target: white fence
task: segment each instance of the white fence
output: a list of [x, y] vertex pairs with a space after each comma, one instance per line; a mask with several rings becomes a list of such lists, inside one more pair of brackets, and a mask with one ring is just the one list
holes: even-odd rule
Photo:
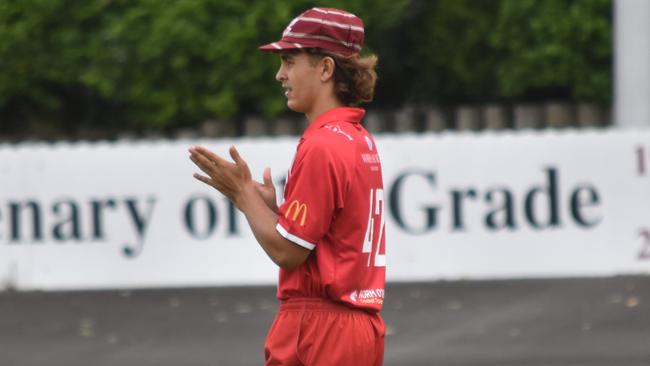
[[[391, 281], [579, 276], [601, 276], [650, 272], [650, 130], [623, 131], [609, 130], [551, 132], [501, 132], [376, 136], [383, 162], [387, 213], [388, 276]], [[195, 170], [188, 158], [187, 146], [200, 143], [224, 155], [230, 145], [235, 143], [259, 180], [264, 166], [271, 166], [276, 182], [280, 182], [290, 163], [297, 141], [296, 137], [229, 140], [196, 140], [125, 143], [0, 145], [0, 288], [48, 290], [273, 284], [278, 272], [255, 242], [242, 215], [220, 195], [195, 181], [191, 175]]]

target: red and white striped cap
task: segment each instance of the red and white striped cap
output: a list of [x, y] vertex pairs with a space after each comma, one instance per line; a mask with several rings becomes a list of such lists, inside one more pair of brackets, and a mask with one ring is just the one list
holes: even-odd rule
[[284, 31], [281, 40], [259, 47], [260, 50], [268, 52], [278, 52], [284, 50], [306, 48], [318, 48], [344, 55], [351, 55], [357, 53], [362, 49], [364, 42], [364, 27], [363, 22], [360, 18], [353, 14], [339, 9], [315, 7], [306, 11], [291, 21]]

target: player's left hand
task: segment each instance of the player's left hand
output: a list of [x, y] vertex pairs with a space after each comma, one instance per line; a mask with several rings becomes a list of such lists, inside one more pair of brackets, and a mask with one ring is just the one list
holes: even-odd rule
[[190, 158], [207, 176], [198, 173], [194, 173], [193, 177], [204, 183], [213, 187], [223, 194], [238, 206], [239, 201], [247, 185], [254, 187], [249, 167], [245, 161], [243, 160], [234, 146], [230, 147], [229, 152], [234, 162], [234, 164], [224, 159], [202, 146], [197, 146], [189, 149], [190, 154]]
[[276, 194], [276, 190], [272, 180], [271, 170], [268, 166], [263, 173], [263, 179], [264, 183], [255, 182], [257, 190], [260, 195], [266, 204], [273, 212], [277, 213], [278, 211], [277, 199]]

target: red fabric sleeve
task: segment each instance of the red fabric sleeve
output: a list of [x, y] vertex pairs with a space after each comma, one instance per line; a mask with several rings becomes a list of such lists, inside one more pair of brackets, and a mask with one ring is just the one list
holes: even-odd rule
[[279, 219], [277, 230], [287, 239], [308, 249], [313, 249], [321, 239], [328, 231], [336, 210], [342, 208], [344, 202], [343, 197], [345, 189], [345, 164], [337, 154], [333, 146], [320, 143], [317, 138], [299, 148], [290, 173], [285, 190], [285, 199], [279, 210]]

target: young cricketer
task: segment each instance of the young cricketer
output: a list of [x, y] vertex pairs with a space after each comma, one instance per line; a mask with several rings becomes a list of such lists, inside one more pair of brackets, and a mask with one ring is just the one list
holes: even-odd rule
[[291, 21], [279, 41], [260, 47], [262, 51], [280, 54], [281, 65], [275, 77], [284, 89], [289, 109], [306, 115], [310, 123], [299, 141], [293, 163], [288, 174], [283, 203], [278, 207], [269, 168], [264, 170], [264, 183], [255, 182], [246, 163], [234, 147], [230, 148], [232, 163], [202, 147], [190, 148], [190, 158], [206, 175], [195, 174], [195, 178], [215, 188], [229, 198], [246, 217], [256, 239], [268, 255], [280, 268], [277, 296], [281, 302], [278, 313], [266, 339], [265, 350], [266, 365], [315, 365], [358, 366], [383, 364], [385, 328], [379, 313], [383, 305], [385, 282], [385, 247], [384, 202], [381, 165], [374, 140], [361, 124], [365, 111], [357, 106], [370, 101], [374, 93], [376, 56], [360, 57], [364, 39], [363, 20], [348, 12], [329, 8], [312, 8]]

